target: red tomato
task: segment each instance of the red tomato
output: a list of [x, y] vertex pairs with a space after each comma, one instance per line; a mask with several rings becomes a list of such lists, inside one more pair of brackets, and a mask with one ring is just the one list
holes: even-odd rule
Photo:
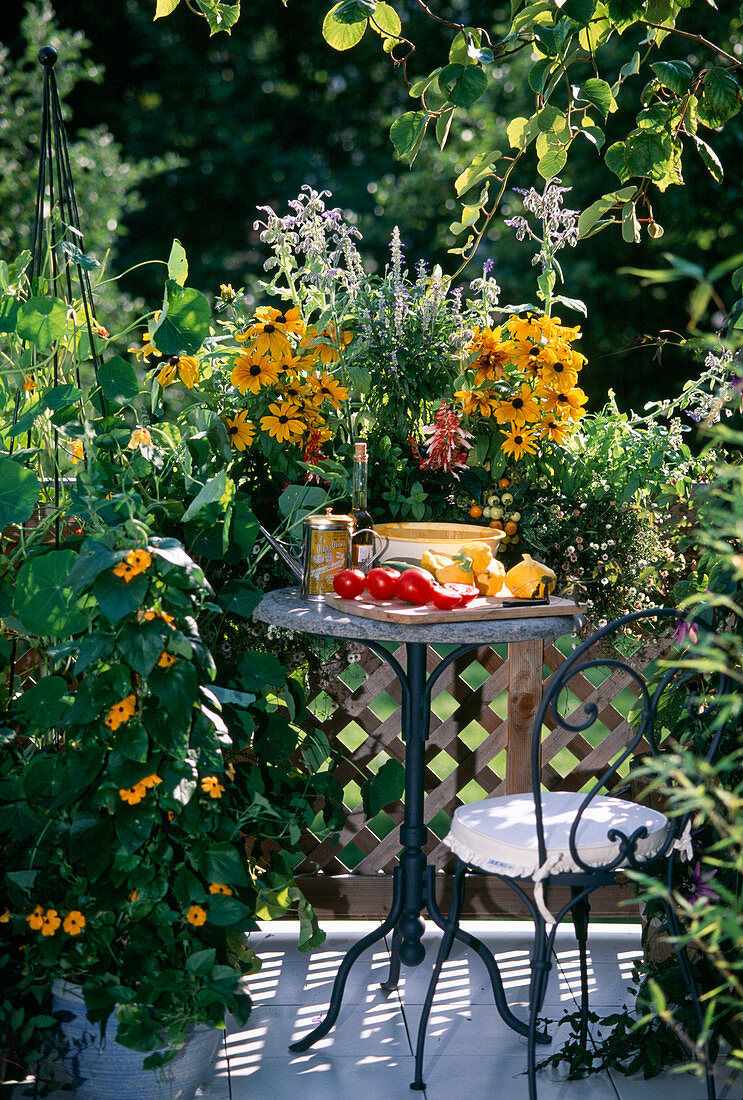
[[423, 605], [431, 600], [435, 585], [434, 581], [415, 569], [406, 569], [402, 575], [399, 581], [395, 595], [399, 599], [412, 604]]
[[383, 567], [375, 567], [366, 575], [366, 587], [373, 599], [384, 600], [391, 599], [395, 597], [401, 574], [395, 569]]
[[363, 592], [366, 585], [366, 576], [361, 569], [345, 569], [336, 574], [333, 579], [333, 587], [337, 595], [343, 598], [351, 599], [359, 595]]
[[455, 593], [460, 597], [461, 605], [465, 605], [469, 603], [480, 595], [479, 591], [475, 586], [452, 582], [446, 582], [444, 588]]
[[436, 608], [443, 610], [451, 610], [462, 605], [462, 597], [457, 593], [452, 591], [450, 587], [438, 586], [433, 587], [432, 600]]

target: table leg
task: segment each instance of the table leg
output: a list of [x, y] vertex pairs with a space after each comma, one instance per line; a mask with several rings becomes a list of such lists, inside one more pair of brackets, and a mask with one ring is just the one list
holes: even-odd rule
[[542, 639], [509, 644], [508, 661], [507, 744], [506, 757], [505, 794], [525, 793], [531, 790], [531, 735], [534, 719], [542, 700], [542, 679], [544, 644]]

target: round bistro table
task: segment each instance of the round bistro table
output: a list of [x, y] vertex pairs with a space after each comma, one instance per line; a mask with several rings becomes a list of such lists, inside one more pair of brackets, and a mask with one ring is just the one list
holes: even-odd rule
[[[526, 790], [529, 782], [529, 733], [542, 693], [543, 640], [577, 632], [583, 624], [578, 614], [469, 621], [458, 619], [449, 622], [405, 625], [344, 614], [319, 601], [301, 598], [297, 587], [276, 590], [265, 595], [254, 612], [256, 618], [271, 625], [324, 637], [360, 642], [392, 667], [401, 685], [401, 734], [405, 747], [405, 782], [404, 817], [400, 830], [401, 854], [393, 875], [393, 893], [389, 914], [377, 929], [361, 939], [346, 953], [336, 977], [327, 1015], [315, 1029], [289, 1048], [296, 1053], [305, 1051], [331, 1030], [338, 1016], [348, 975], [357, 958], [368, 948], [392, 931], [390, 974], [381, 987], [387, 994], [397, 987], [401, 965], [416, 966], [423, 960], [424, 909], [442, 929], [447, 924], [436, 900], [435, 867], [427, 862], [425, 848], [428, 832], [424, 819], [425, 746], [429, 731], [431, 695], [434, 684], [446, 668], [465, 653], [487, 644], [508, 643], [509, 667], [507, 718], [508, 749], [505, 794]], [[529, 1026], [516, 1018], [508, 1008], [498, 967], [491, 953], [479, 939], [460, 929], [455, 935], [479, 956], [487, 967], [498, 1012], [508, 1025], [525, 1036]], [[458, 648], [443, 658], [432, 673], [426, 676], [428, 644], [454, 645]], [[382, 643], [391, 643], [407, 647], [405, 668]]]

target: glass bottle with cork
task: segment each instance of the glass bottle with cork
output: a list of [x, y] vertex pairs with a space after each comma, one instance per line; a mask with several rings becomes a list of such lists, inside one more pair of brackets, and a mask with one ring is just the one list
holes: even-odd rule
[[352, 545], [352, 567], [364, 569], [368, 566], [375, 553], [374, 536], [370, 529], [373, 525], [373, 519], [367, 508], [368, 474], [368, 457], [366, 442], [357, 442], [354, 448], [354, 461], [352, 479], [352, 505], [350, 513], [354, 521], [354, 531], [361, 533], [354, 538]]

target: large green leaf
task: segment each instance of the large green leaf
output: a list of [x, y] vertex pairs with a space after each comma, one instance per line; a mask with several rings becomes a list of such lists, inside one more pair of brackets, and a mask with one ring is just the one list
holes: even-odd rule
[[20, 719], [24, 735], [46, 731], [58, 724], [71, 702], [67, 683], [61, 676], [42, 676], [37, 683], [26, 689], [21, 693], [15, 708]]
[[62, 337], [65, 333], [67, 325], [67, 307], [60, 299], [47, 297], [32, 297], [22, 304], [19, 309], [16, 330], [19, 336], [38, 347], [45, 347]]
[[398, 760], [388, 759], [379, 769], [376, 774], [364, 782], [361, 787], [362, 798], [365, 816], [371, 818], [375, 817], [384, 807], [401, 798], [404, 791], [404, 783], [405, 775], [403, 767]]
[[138, 609], [143, 603], [149, 584], [149, 579], [146, 572], [136, 576], [129, 582], [115, 575], [109, 569], [98, 576], [93, 586], [93, 593], [103, 613], [111, 623], [115, 623]]
[[87, 617], [74, 606], [72, 592], [68, 577], [77, 556], [73, 550], [55, 550], [27, 560], [18, 571], [13, 604], [14, 611], [28, 633], [44, 636], [61, 637], [82, 631], [87, 624]]
[[552, 179], [561, 172], [567, 161], [567, 152], [565, 148], [561, 146], [551, 146], [540, 158], [538, 162], [537, 169], [540, 175], [546, 180]]
[[459, 107], [469, 107], [482, 96], [488, 86], [487, 76], [481, 68], [472, 65], [450, 64], [443, 68], [438, 77], [438, 83], [442, 93], [446, 95], [449, 101]]
[[99, 367], [99, 379], [103, 393], [106, 400], [117, 406], [124, 406], [132, 402], [139, 392], [139, 383], [135, 372], [131, 365], [119, 356], [114, 356]]
[[352, 25], [353, 24], [366, 21], [370, 16], [374, 14], [376, 6], [376, 0], [341, 0], [333, 9], [334, 19], [339, 23]]
[[472, 162], [457, 178], [455, 182], [455, 189], [458, 196], [463, 195], [473, 187], [494, 175], [493, 165], [500, 156], [500, 150], [494, 150], [490, 152], [484, 152], [477, 155]]
[[[182, 522], [186, 523], [192, 520], [203, 508], [212, 503], [220, 501], [225, 497], [228, 491], [228, 479], [225, 470], [221, 470], [206, 482], [197, 495], [190, 503], [182, 518]], [[229, 486], [234, 490], [233, 482], [229, 482]]]
[[8, 458], [0, 458], [0, 532], [9, 524], [19, 524], [29, 519], [38, 500], [41, 488], [40, 482], [34, 473], [13, 460]]
[[19, 301], [15, 297], [5, 294], [0, 297], [0, 333], [11, 333], [16, 331], [20, 305]]
[[395, 10], [388, 3], [382, 2], [378, 2], [369, 25], [376, 31], [384, 35], [390, 35], [396, 37], [401, 34], [401, 23], [400, 18]]
[[247, 878], [243, 858], [235, 845], [228, 842], [218, 842], [210, 845], [199, 857], [199, 869], [204, 877], [209, 881], [232, 885], [243, 885], [247, 884]]
[[405, 112], [394, 121], [390, 130], [390, 138], [398, 156], [412, 164], [425, 134], [428, 123], [431, 116], [425, 111], [417, 111], [415, 112]]
[[197, 0], [198, 5], [209, 25], [211, 36], [220, 31], [230, 34], [232, 28], [240, 18], [240, 2], [230, 3], [224, 3], [217, 0]]
[[687, 91], [694, 76], [694, 72], [690, 65], [684, 61], [664, 61], [653, 63], [651, 67], [657, 78], [664, 87], [681, 96]]
[[707, 126], [716, 127], [722, 125], [740, 110], [741, 100], [741, 93], [738, 83], [729, 71], [715, 67], [706, 72], [701, 83], [701, 94], [698, 111], [699, 119]]
[[176, 237], [173, 241], [170, 254], [168, 261], [168, 277], [182, 286], [184, 286], [188, 276], [188, 263], [185, 249], [179, 240]]
[[195, 353], [209, 334], [211, 319], [211, 311], [207, 299], [197, 290], [181, 286], [172, 279], [167, 279], [166, 284], [165, 302], [157, 322], [151, 323], [150, 334], [156, 348], [165, 356], [188, 354]]
[[360, 41], [364, 34], [367, 26], [367, 20], [351, 23], [342, 23], [336, 17], [336, 12], [342, 6], [338, 4], [327, 13], [322, 24], [322, 34], [327, 43], [335, 50], [342, 52], [352, 48]]
[[601, 78], [588, 78], [580, 88], [581, 97], [591, 103], [599, 109], [605, 118], [612, 112], [616, 110], [617, 106], [609, 84]]
[[234, 579], [225, 583], [219, 592], [218, 599], [221, 606], [228, 613], [236, 614], [245, 619], [251, 618], [253, 612], [263, 596], [262, 590], [258, 588], [248, 580]]

